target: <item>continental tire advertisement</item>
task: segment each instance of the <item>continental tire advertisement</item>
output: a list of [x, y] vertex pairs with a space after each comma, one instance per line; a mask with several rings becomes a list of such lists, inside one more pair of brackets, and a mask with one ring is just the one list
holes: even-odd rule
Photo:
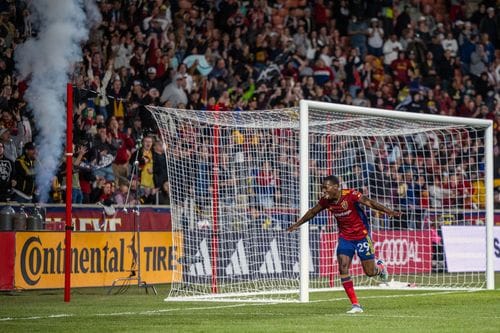
[[[137, 254], [138, 244], [137, 233], [129, 232], [76, 232], [72, 234], [71, 269], [71, 287], [109, 286], [117, 279], [129, 277], [137, 272]], [[16, 253], [14, 277], [16, 287], [28, 289], [64, 288], [64, 233], [58, 232], [23, 232], [16, 234]], [[140, 232], [140, 254], [141, 280], [150, 283], [168, 283], [172, 282], [173, 271], [179, 269], [178, 259], [182, 254], [182, 249], [173, 246], [172, 236], [181, 237], [179, 233], [163, 232]]]

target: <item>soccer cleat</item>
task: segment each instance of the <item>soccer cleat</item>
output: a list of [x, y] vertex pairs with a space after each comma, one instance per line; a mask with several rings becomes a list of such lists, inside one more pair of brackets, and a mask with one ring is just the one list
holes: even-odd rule
[[351, 310], [350, 310], [345, 313], [349, 314], [353, 314], [362, 313], [364, 312], [362, 308], [359, 304], [356, 304], [352, 306]]
[[388, 274], [387, 269], [385, 263], [382, 259], [378, 259], [376, 263], [380, 270], [379, 275], [380, 279], [384, 282], [387, 282], [388, 280]]

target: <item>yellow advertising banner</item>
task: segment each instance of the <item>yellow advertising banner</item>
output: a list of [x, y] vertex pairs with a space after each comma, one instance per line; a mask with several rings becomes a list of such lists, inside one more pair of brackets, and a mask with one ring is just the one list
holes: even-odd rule
[[[117, 279], [130, 277], [133, 273], [137, 274], [137, 233], [131, 232], [73, 232], [72, 236], [71, 265], [71, 287], [109, 286]], [[17, 232], [16, 236], [15, 287], [27, 289], [64, 288], [64, 232]], [[169, 283], [181, 278], [182, 267], [178, 262], [182, 249], [174, 246], [172, 237], [182, 237], [180, 233], [170, 232], [140, 232], [140, 256], [141, 280], [147, 283]]]

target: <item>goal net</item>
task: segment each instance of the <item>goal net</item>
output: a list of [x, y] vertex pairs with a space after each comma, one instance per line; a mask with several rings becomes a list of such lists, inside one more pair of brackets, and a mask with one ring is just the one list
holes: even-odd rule
[[[376, 256], [386, 261], [390, 276], [388, 284], [364, 275], [359, 259], [355, 256], [350, 272], [356, 287], [485, 288], [487, 279], [486, 237], [485, 223], [493, 216], [487, 213], [487, 166], [489, 162], [487, 133], [491, 133], [490, 122], [418, 115], [332, 104], [302, 101], [300, 108], [256, 111], [199, 111], [154, 107], [148, 107], [156, 119], [166, 151], [171, 200], [172, 227], [177, 236], [174, 240], [179, 256], [168, 299], [179, 299], [298, 300], [307, 300], [308, 290], [323, 290], [340, 286], [336, 256], [337, 228], [334, 218], [325, 211], [302, 227], [300, 232], [287, 233], [286, 228], [319, 200], [322, 178], [334, 174], [340, 178], [342, 188], [354, 188], [373, 199], [403, 213], [401, 218], [391, 218], [364, 207], [370, 221]], [[459, 227], [480, 228], [483, 236], [468, 239], [468, 228], [452, 238], [444, 234], [447, 227]], [[456, 262], [462, 257], [480, 263], [472, 268]], [[470, 240], [482, 242], [481, 254], [469, 246]]]

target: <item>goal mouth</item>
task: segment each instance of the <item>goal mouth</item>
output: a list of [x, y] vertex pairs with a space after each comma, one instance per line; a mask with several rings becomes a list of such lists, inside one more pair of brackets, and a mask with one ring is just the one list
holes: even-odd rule
[[[265, 294], [282, 295], [284, 300], [296, 301], [298, 288], [301, 302], [310, 290], [328, 290], [339, 287], [336, 251], [338, 231], [334, 218], [324, 211], [299, 232], [290, 233], [285, 230], [319, 200], [321, 179], [329, 175], [338, 175], [343, 189], [357, 189], [367, 196], [404, 214], [399, 218], [393, 218], [362, 206], [370, 223], [369, 229], [377, 258], [383, 258], [394, 280], [381, 288], [365, 275], [361, 263], [355, 255], [350, 271], [356, 288], [403, 289], [465, 289], [492, 288], [492, 157], [492, 121], [426, 115], [301, 100], [301, 107], [276, 110], [248, 111], [196, 111], [147, 106], [159, 126], [161, 138], [166, 148], [173, 234], [177, 251], [170, 295], [172, 299], [227, 299], [227, 294], [238, 298], [266, 299]], [[460, 240], [476, 236], [474, 249], [457, 245]], [[471, 265], [466, 252], [475, 250], [481, 265]], [[451, 226], [454, 233], [443, 226]]]

